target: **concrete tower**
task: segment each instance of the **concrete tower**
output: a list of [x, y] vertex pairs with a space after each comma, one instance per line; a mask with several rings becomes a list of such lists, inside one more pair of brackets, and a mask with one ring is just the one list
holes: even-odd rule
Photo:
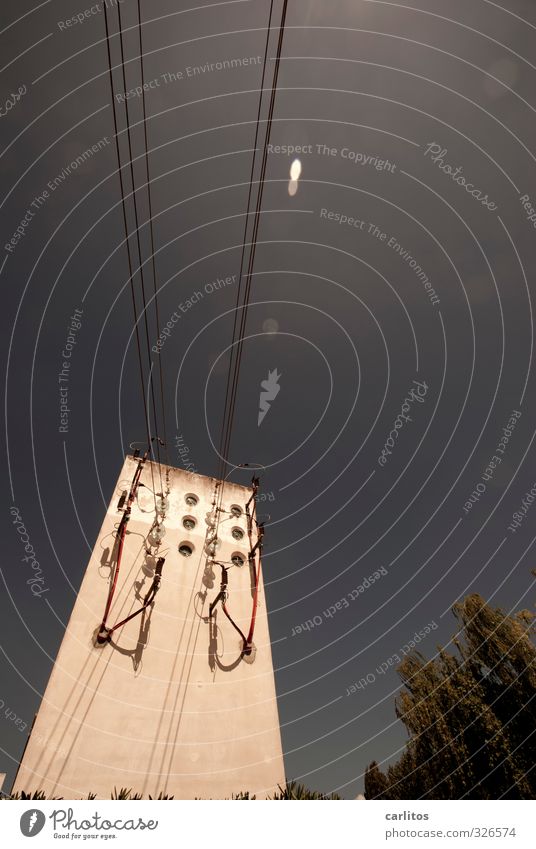
[[[178, 469], [161, 467], [143, 458], [127, 457], [93, 552], [14, 783], [13, 792], [43, 790], [48, 797], [81, 798], [91, 792], [108, 799], [115, 785], [155, 798], [160, 792], [179, 798], [226, 798], [244, 790], [261, 798], [272, 794], [285, 781], [266, 606], [260, 564], [262, 533], [255, 520], [253, 489], [226, 482], [221, 496], [221, 482]], [[254, 612], [255, 624], [253, 647], [246, 645]], [[123, 625], [115, 626], [141, 608], [145, 608]], [[103, 628], [103, 613], [109, 608]]]

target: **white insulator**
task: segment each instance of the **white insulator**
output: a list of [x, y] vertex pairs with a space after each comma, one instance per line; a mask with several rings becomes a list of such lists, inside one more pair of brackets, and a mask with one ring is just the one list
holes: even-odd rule
[[159, 544], [162, 540], [166, 532], [164, 525], [156, 525], [152, 530], [150, 534], [152, 540], [155, 544]]
[[156, 509], [158, 513], [162, 514], [167, 512], [169, 504], [168, 499], [162, 495], [156, 497]]
[[212, 539], [208, 540], [205, 546], [205, 552], [210, 556], [215, 556], [216, 552], [221, 546], [221, 540], [217, 539]]

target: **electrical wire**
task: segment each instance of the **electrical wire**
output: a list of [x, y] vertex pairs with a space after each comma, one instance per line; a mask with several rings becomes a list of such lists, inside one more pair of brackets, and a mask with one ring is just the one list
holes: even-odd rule
[[[150, 245], [154, 291], [154, 299], [157, 337], [160, 338], [160, 323], [158, 301], [158, 296], [153, 219], [151, 185], [149, 161], [145, 88], [144, 58], [142, 29], [141, 0], [138, 0], [138, 21], [139, 45], [141, 72], [143, 120], [145, 155], [145, 163], [148, 201]], [[161, 353], [158, 357], [158, 364], [160, 384], [160, 390], [163, 436], [166, 455], [166, 463], [169, 467], [169, 454], [167, 438], [163, 370]]]
[[[264, 141], [251, 240], [248, 245], [248, 236], [264, 88], [274, 2], [271, 0], [266, 40], [245, 220], [236, 307], [234, 316], [230, 363], [227, 376], [220, 442], [220, 477], [222, 484], [218, 498], [220, 510], [216, 509], [216, 536], [228, 464], [228, 454], [231, 444], [246, 326], [259, 228], [271, 130], [274, 110], [288, 0], [284, 0], [282, 10]], [[110, 44], [110, 35], [107, 8], [105, 3], [106, 36], [118, 167], [134, 314], [139, 366], [149, 449], [152, 443], [149, 412], [143, 376], [143, 363], [138, 324], [138, 315], [134, 285], [134, 275], [126, 206], [125, 190], [122, 171]], [[159, 559], [159, 569], [142, 607], [109, 629], [106, 624], [116, 587], [131, 506], [137, 491], [142, 470], [148, 451], [138, 465], [125, 511], [118, 529], [118, 551], [114, 573], [97, 642], [108, 641], [112, 632], [145, 610], [152, 602], [159, 587], [163, 558]], [[141, 71], [145, 171], [148, 199], [150, 244], [156, 323], [159, 332], [158, 292], [155, 256], [145, 93], [141, 2], [138, 0], [138, 31]], [[140, 233], [140, 220], [133, 157], [129, 105], [125, 99], [126, 126], [138, 260], [148, 362], [151, 363], [148, 316]], [[250, 628], [247, 638], [233, 620], [226, 606], [227, 592], [220, 593], [223, 611], [243, 639], [243, 653], [251, 654], [258, 599], [261, 565], [262, 533], [258, 533], [258, 543], [253, 547], [251, 535], [252, 519], [248, 513], [248, 524], [250, 540], [250, 559], [255, 570], [254, 555], [258, 548], [258, 567], [255, 571], [255, 584]], [[121, 10], [118, 5], [119, 38], [123, 87], [127, 90], [123, 33]], [[160, 396], [164, 443], [167, 448], [164, 385], [162, 364], [159, 360]], [[154, 426], [158, 433], [158, 421], [152, 368], [150, 368], [148, 386], [150, 393]], [[163, 488], [160, 449], [157, 442], [157, 458], [162, 496]], [[244, 277], [244, 265], [248, 246], [249, 252], [247, 271]], [[256, 484], [254, 478], [253, 502], [255, 507]]]
[[[222, 485], [219, 495], [219, 507], [222, 503], [229, 452], [231, 444], [244, 340], [259, 227], [263, 193], [268, 157], [268, 152], [274, 111], [288, 0], [284, 0], [279, 27], [278, 40], [267, 121], [265, 131], [263, 154], [259, 179], [252, 237], [250, 245], [248, 267], [245, 279], [245, 286], [243, 304], [240, 304], [240, 294], [243, 271], [243, 262], [241, 267], [232, 343], [224, 408], [220, 446], [220, 477]], [[259, 109], [257, 120], [256, 135], [257, 140], [263, 92], [263, 86], [261, 86]], [[246, 214], [246, 235], [250, 212], [249, 207], [251, 190], [248, 195], [248, 208]], [[240, 317], [238, 337], [235, 341], [237, 317], [239, 311]], [[265, 55], [266, 60], [271, 27], [269, 24]], [[246, 247], [247, 237], [244, 237], [243, 251]], [[235, 343], [236, 345], [236, 354], [233, 358]], [[271, 21], [272, 5], [269, 12]], [[254, 152], [253, 169], [256, 150]]]
[[253, 233], [249, 257], [248, 269], [246, 275], [246, 286], [243, 309], [241, 311], [241, 316], [233, 383], [233, 393], [231, 397], [226, 441], [223, 454], [225, 458], [230, 447], [238, 387], [238, 381], [242, 357], [243, 346], [251, 288], [253, 271], [256, 251], [264, 186], [268, 155], [268, 150], [274, 109], [286, 14], [288, 0], [284, 0], [282, 16], [279, 32], [279, 36], [271, 94], [261, 169], [254, 220]]
[[113, 71], [110, 42], [110, 33], [107, 6], [104, 3], [106, 40], [110, 84], [117, 160], [122, 206], [125, 240], [127, 251], [130, 287], [134, 314], [134, 323], [138, 357], [138, 362], [145, 422], [147, 433], [147, 443], [150, 444], [151, 436], [146, 396], [143, 364], [140, 341], [138, 322], [138, 315], [134, 284], [134, 275], [126, 208], [126, 200], [120, 153], [118, 125], [114, 92]]
[[144, 599], [142, 606], [107, 630], [107, 635], [106, 639], [108, 640], [113, 632], [121, 627], [131, 620], [145, 611], [154, 601], [155, 596], [160, 586], [162, 571], [162, 569], [166, 558], [159, 557], [155, 569], [155, 574], [151, 585]]
[[[257, 569], [254, 573], [255, 577], [255, 585], [250, 626], [246, 642], [246, 646], [252, 646], [258, 606], [259, 587], [262, 567], [262, 554], [264, 527], [257, 523], [256, 515], [256, 494], [259, 486], [254, 484], [252, 499], [253, 505], [252, 515], [249, 514], [248, 505], [246, 505], [246, 511], [248, 519], [248, 535], [250, 543], [250, 557], [254, 558], [255, 548], [253, 545], [252, 535], [253, 521], [257, 524], [257, 543], [256, 547], [258, 552], [258, 565]], [[253, 569], [255, 570], [255, 563], [253, 558]]]
[[[229, 364], [220, 437], [219, 464], [219, 478], [222, 484], [218, 494], [218, 505], [215, 512], [215, 538], [218, 532], [228, 465], [228, 455], [231, 444], [243, 347], [260, 219], [269, 145], [274, 111], [288, 0], [283, 2], [269, 106], [264, 138], [263, 154], [259, 178], [257, 182], [257, 196], [244, 290], [243, 304], [241, 300], [244, 261], [248, 244], [247, 238], [261, 113], [264, 89], [265, 74], [271, 30], [273, 0], [270, 7], [256, 126], [240, 265], [240, 270]], [[250, 545], [249, 561], [255, 570], [254, 554], [258, 549], [258, 567], [255, 571], [255, 585], [250, 626], [247, 638], [232, 618], [226, 605], [227, 595], [227, 570], [222, 564], [222, 586], [219, 594], [210, 607], [209, 619], [215, 606], [221, 598], [223, 612], [243, 639], [243, 654], [248, 655], [252, 653], [261, 569], [262, 533], [258, 525], [258, 542], [254, 547], [251, 534], [253, 520], [247, 510]], [[255, 511], [255, 497], [259, 480], [254, 478], [252, 499]], [[238, 338], [235, 332], [239, 324]]]
[[[251, 200], [256, 159], [264, 85], [271, 29], [274, 0], [271, 0], [265, 46], [256, 124], [248, 192], [239, 274], [237, 295], [233, 326], [232, 339], [234, 343], [240, 308], [244, 262], [246, 250]], [[220, 469], [217, 477], [224, 481], [226, 472], [226, 457], [222, 453], [221, 448], [223, 444], [226, 421], [225, 414], [228, 403], [231, 380], [232, 365], [234, 353], [234, 345], [230, 349], [231, 353], [226, 385], [224, 404], [224, 412], [220, 437]]]
[[107, 622], [117, 585], [121, 565], [127, 526], [131, 515], [132, 506], [137, 497], [139, 488], [144, 485], [140, 482], [142, 472], [151, 449], [150, 442], [143, 456], [139, 458], [132, 481], [124, 510], [116, 533], [117, 545], [117, 553], [112, 577], [101, 623], [96, 636], [96, 645], [102, 645], [109, 641], [112, 633], [145, 610], [152, 604], [160, 585], [165, 558], [161, 556], [157, 559], [153, 581], [144, 599], [142, 606], [112, 627], [107, 627]]
[[[223, 562], [217, 561], [222, 570], [222, 576], [220, 592], [209, 607], [209, 620], [212, 619], [214, 609], [219, 601], [225, 615], [231, 624], [241, 637], [243, 642], [242, 655], [249, 656], [253, 653], [253, 641], [258, 605], [259, 588], [262, 566], [262, 553], [264, 529], [262, 524], [256, 523], [256, 495], [258, 488], [258, 478], [254, 478], [252, 495], [246, 507], [248, 530], [248, 535], [250, 546], [248, 561], [253, 568], [255, 581], [252, 606], [252, 610], [248, 635], [246, 636], [234, 620], [229, 611], [226, 604], [228, 596], [228, 575], [229, 569]], [[253, 544], [252, 532], [254, 520], [257, 525], [257, 543]], [[258, 551], [258, 565], [255, 569], [255, 556]], [[253, 501], [253, 510], [251, 515], [248, 508]]]
[[[131, 178], [136, 240], [139, 262], [139, 270], [141, 286], [146, 345], [148, 362], [150, 363], [150, 344], [145, 285], [140, 234], [140, 229], [132, 146], [132, 140], [128, 99], [125, 98], [125, 108], [128, 152]], [[119, 36], [122, 75], [124, 91], [127, 91], [126, 72], [124, 54], [124, 45], [121, 6], [118, 4], [117, 8], [118, 12]], [[152, 404], [155, 433], [158, 434], [158, 423], [153, 379], [151, 370], [149, 376], [150, 391]], [[157, 460], [159, 471], [161, 493], [163, 491], [162, 473], [159, 443], [157, 441]]]
[[125, 508], [122, 515], [117, 532], [117, 553], [113, 575], [110, 586], [100, 628], [97, 637], [97, 643], [100, 644], [106, 642], [109, 632], [107, 625], [107, 620], [115, 593], [121, 564], [127, 525], [130, 519], [132, 505], [137, 493], [143, 468], [150, 450], [150, 442], [147, 450], [143, 456], [139, 460], [134, 474]]

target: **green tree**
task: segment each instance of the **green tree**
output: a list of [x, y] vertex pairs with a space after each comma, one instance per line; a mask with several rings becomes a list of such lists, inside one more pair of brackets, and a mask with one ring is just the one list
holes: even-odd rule
[[476, 593], [453, 606], [453, 612], [461, 626], [453, 641], [457, 654], [451, 654], [440, 648], [436, 657], [428, 662], [419, 651], [408, 655], [397, 669], [404, 686], [395, 703], [396, 713], [406, 727], [409, 737], [402, 757], [383, 774], [375, 762], [368, 767], [365, 777], [365, 794], [367, 799], [457, 799], [536, 798], [536, 776], [533, 769], [536, 759], [535, 707], [536, 685], [536, 650], [531, 639], [534, 631], [532, 614], [526, 611], [510, 616], [487, 605]]

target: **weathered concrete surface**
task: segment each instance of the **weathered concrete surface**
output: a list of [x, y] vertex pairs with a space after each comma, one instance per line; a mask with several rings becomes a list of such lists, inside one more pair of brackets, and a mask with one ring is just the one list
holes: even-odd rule
[[[94, 791], [100, 799], [108, 797], [115, 786], [132, 788], [145, 797], [163, 792], [179, 798], [225, 798], [245, 789], [261, 798], [272, 793], [285, 781], [265, 598], [261, 577], [255, 635], [256, 655], [253, 664], [240, 659], [240, 638], [218, 605], [215, 629], [207, 622], [208, 607], [219, 591], [221, 570], [215, 566], [213, 587], [207, 586], [205, 543], [207, 529], [206, 514], [210, 510], [216, 481], [177, 469], [169, 470], [169, 506], [164, 522], [166, 532], [158, 553], [166, 557], [161, 587], [150, 615], [143, 621], [140, 615], [113, 634], [113, 643], [97, 649], [92, 641], [103, 614], [110, 578], [110, 557], [114, 548], [114, 533], [122, 513], [116, 507], [122, 491], [129, 488], [138, 462], [127, 456], [91, 558], [12, 791], [43, 789], [46, 794], [75, 799]], [[128, 527], [118, 584], [108, 623], [113, 625], [137, 608], [152, 582], [152, 573], [147, 574], [146, 537], [155, 517], [154, 498], [149, 488], [141, 487]], [[249, 548], [245, 515], [237, 520], [227, 512], [220, 515], [218, 560], [227, 561], [238, 551], [247, 559], [244, 566], [230, 568], [228, 609], [246, 634], [252, 610], [252, 586], [247, 554]], [[244, 508], [252, 490], [226, 482], [222, 507], [227, 511], [232, 503]], [[156, 464], [147, 463], [140, 480], [156, 491], [162, 491]], [[177, 548], [185, 540], [194, 545], [192, 557], [182, 557]], [[182, 524], [185, 516], [194, 516], [198, 525], [190, 532]], [[185, 494], [194, 492], [200, 499], [196, 507], [185, 504]], [[242, 541], [234, 540], [230, 532], [238, 526], [246, 533]]]

